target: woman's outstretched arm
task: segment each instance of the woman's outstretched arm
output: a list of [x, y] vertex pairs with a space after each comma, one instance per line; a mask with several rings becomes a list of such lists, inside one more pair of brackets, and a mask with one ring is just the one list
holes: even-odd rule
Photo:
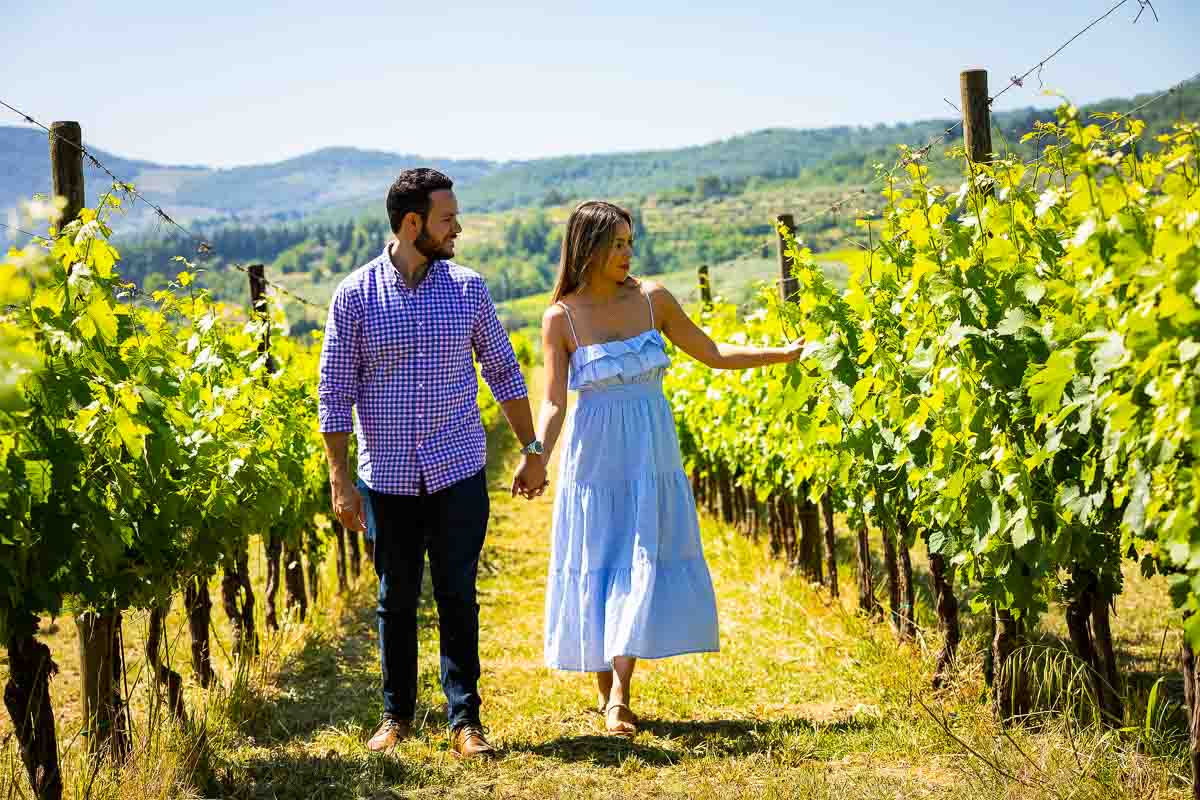
[[647, 281], [644, 285], [653, 306], [655, 317], [661, 330], [673, 343], [690, 356], [710, 367], [720, 369], [743, 369], [790, 362], [799, 358], [803, 345], [801, 340], [782, 347], [768, 347], [746, 346], [715, 342], [690, 319], [671, 292], [661, 285]]
[[567, 386], [570, 356], [568, 323], [564, 311], [560, 306], [553, 305], [543, 314], [542, 327], [542, 347], [544, 359], [544, 396], [539, 415], [537, 427], [538, 437], [542, 442], [545, 450], [545, 460], [547, 465], [561, 431], [567, 407]]

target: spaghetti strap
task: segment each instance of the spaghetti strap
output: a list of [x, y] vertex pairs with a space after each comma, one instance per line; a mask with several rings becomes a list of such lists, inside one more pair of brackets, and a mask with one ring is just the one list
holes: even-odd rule
[[650, 330], [656, 329], [656, 325], [654, 317], [654, 312], [652, 302], [650, 296], [644, 291], [643, 284], [639, 284], [639, 290], [646, 300], [649, 307], [650, 319]]
[[581, 346], [574, 326], [571, 314], [568, 307], [563, 302], [557, 302], [556, 305], [562, 307], [566, 315], [577, 349]]

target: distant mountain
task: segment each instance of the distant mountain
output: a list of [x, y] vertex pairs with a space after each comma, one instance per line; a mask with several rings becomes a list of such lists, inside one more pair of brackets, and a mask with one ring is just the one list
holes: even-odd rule
[[[799, 177], [831, 184], [857, 181], [870, 174], [872, 162], [893, 157], [897, 143], [919, 146], [941, 132], [952, 120], [943, 119], [893, 125], [847, 126], [808, 130], [782, 129], [762, 130], [703, 145], [670, 150], [570, 156], [518, 162], [436, 159], [343, 147], [324, 149], [279, 163], [226, 169], [160, 165], [96, 151], [96, 156], [121, 177], [133, 181], [144, 194], [180, 220], [232, 221], [250, 223], [292, 220], [314, 214], [347, 218], [363, 213], [380, 214], [387, 185], [406, 167], [428, 164], [454, 177], [462, 206], [469, 211], [491, 211], [532, 205], [559, 204], [566, 199], [593, 196], [624, 197], [672, 191], [712, 177], [735, 182], [757, 177], [768, 179]], [[46, 135], [26, 128], [0, 127], [0, 212], [33, 194], [51, 190]], [[1154, 132], [1182, 116], [1193, 119], [1200, 115], [1200, 84], [1194, 83], [1139, 113]], [[993, 121], [1012, 147], [1036, 120], [1053, 119], [1053, 111], [1027, 109], [996, 114]], [[1093, 103], [1087, 110], [1128, 110], [1154, 95]], [[88, 166], [86, 177], [91, 203], [110, 185], [106, 176]], [[133, 221], [150, 219], [143, 209], [133, 209]]]
[[[126, 159], [97, 149], [96, 156], [121, 178], [132, 181], [143, 194], [179, 220], [261, 222], [286, 221], [330, 209], [379, 212], [388, 185], [403, 168], [420, 165], [433, 166], [454, 178], [462, 206], [470, 211], [491, 211], [587, 196], [625, 196], [669, 190], [712, 176], [724, 179], [791, 177], [832, 159], [876, 151], [900, 141], [916, 142], [943, 129], [945, 121], [869, 127], [840, 127], [812, 130], [768, 129], [708, 144], [672, 150], [571, 156], [501, 164], [484, 160], [449, 160], [360, 150], [348, 147], [328, 148], [274, 164], [218, 169], [195, 166], [171, 166]], [[48, 145], [44, 133], [26, 128], [0, 127], [0, 209], [10, 208], [33, 193], [50, 191]], [[107, 176], [90, 166], [84, 171], [90, 204], [95, 202], [111, 183]], [[144, 208], [129, 208], [134, 221], [150, 219]]]
[[[483, 160], [449, 160], [340, 147], [328, 148], [274, 164], [218, 169], [199, 166], [173, 166], [128, 159], [94, 148], [93, 154], [120, 178], [132, 182], [142, 194], [179, 220], [208, 220], [279, 221], [296, 218], [333, 206], [343, 206], [370, 201], [381, 205], [389, 185], [403, 168], [428, 165], [448, 173], [465, 186], [501, 168], [499, 164]], [[37, 193], [49, 193], [51, 186], [47, 134], [30, 128], [0, 127], [0, 210], [8, 209]], [[109, 177], [85, 162], [85, 179], [89, 204], [95, 203], [111, 184]], [[153, 214], [143, 207], [128, 208], [133, 221], [153, 220]]]
[[[0, 127], [0, 210], [12, 209], [20, 200], [28, 200], [36, 194], [49, 195], [52, 189], [49, 156], [48, 136], [41, 131], [29, 128]], [[180, 176], [204, 172], [202, 167], [163, 167], [149, 162], [127, 159], [96, 148], [93, 155], [119, 176], [131, 178], [161, 170], [170, 170]], [[89, 204], [95, 203], [111, 182], [105, 174], [85, 162], [85, 185], [89, 188], [88, 197]]]

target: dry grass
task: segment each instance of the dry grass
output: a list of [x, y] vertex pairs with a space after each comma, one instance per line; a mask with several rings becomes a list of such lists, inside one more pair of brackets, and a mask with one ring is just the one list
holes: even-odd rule
[[[153, 696], [140, 672], [144, 622], [135, 615], [125, 633], [139, 749], [126, 769], [90, 771], [79, 749], [74, 625], [44, 631], [62, 670], [53, 687], [69, 796], [105, 798], [226, 797], [231, 798], [484, 797], [877, 798], [1182, 798], [1188, 795], [1177, 708], [1159, 716], [1148, 735], [1137, 724], [1124, 731], [1103, 730], [1056, 715], [1005, 733], [993, 723], [975, 652], [983, 646], [979, 624], [968, 623], [962, 668], [953, 684], [937, 694], [929, 689], [936, 639], [926, 595], [918, 608], [928, 639], [902, 648], [888, 628], [854, 615], [849, 598], [836, 602], [767, 558], [762, 547], [706, 519], [702, 530], [720, 604], [723, 651], [640, 664], [633, 689], [644, 730], [631, 742], [603, 737], [590, 679], [549, 670], [541, 665], [542, 601], [549, 542], [549, 499], [527, 503], [506, 497], [503, 465], [492, 465], [493, 515], [481, 580], [484, 719], [504, 756], [489, 763], [461, 763], [449, 755], [437, 668], [436, 609], [428, 601], [422, 616], [417, 736], [389, 755], [368, 754], [363, 745], [380, 712], [372, 579], [366, 574], [346, 597], [333, 599], [332, 564], [323, 571], [324, 609], [304, 626], [292, 624], [265, 642], [264, 657], [239, 673], [226, 656], [230, 634], [220, 609], [214, 612], [217, 666], [223, 688], [206, 692], [191, 684], [187, 700], [206, 731], [202, 747], [198, 735], [147, 722]], [[1155, 660], [1168, 610], [1160, 585], [1133, 578], [1113, 630], [1129, 669], [1152, 676], [1172, 668]], [[0, 733], [0, 798], [29, 795], [5, 718]], [[172, 661], [187, 677], [185, 624], [177, 608], [171, 618]], [[1145, 692], [1131, 704], [1130, 721], [1145, 713]], [[500, 433], [492, 451], [511, 452], [511, 443]], [[847, 569], [841, 585], [854, 585]]]

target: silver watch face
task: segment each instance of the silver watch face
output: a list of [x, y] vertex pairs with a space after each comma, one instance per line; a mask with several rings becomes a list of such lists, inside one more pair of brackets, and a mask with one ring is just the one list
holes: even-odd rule
[[534, 440], [525, 447], [521, 452], [528, 454], [536, 454], [538, 455], [543, 454], [544, 450], [542, 443], [538, 440]]

